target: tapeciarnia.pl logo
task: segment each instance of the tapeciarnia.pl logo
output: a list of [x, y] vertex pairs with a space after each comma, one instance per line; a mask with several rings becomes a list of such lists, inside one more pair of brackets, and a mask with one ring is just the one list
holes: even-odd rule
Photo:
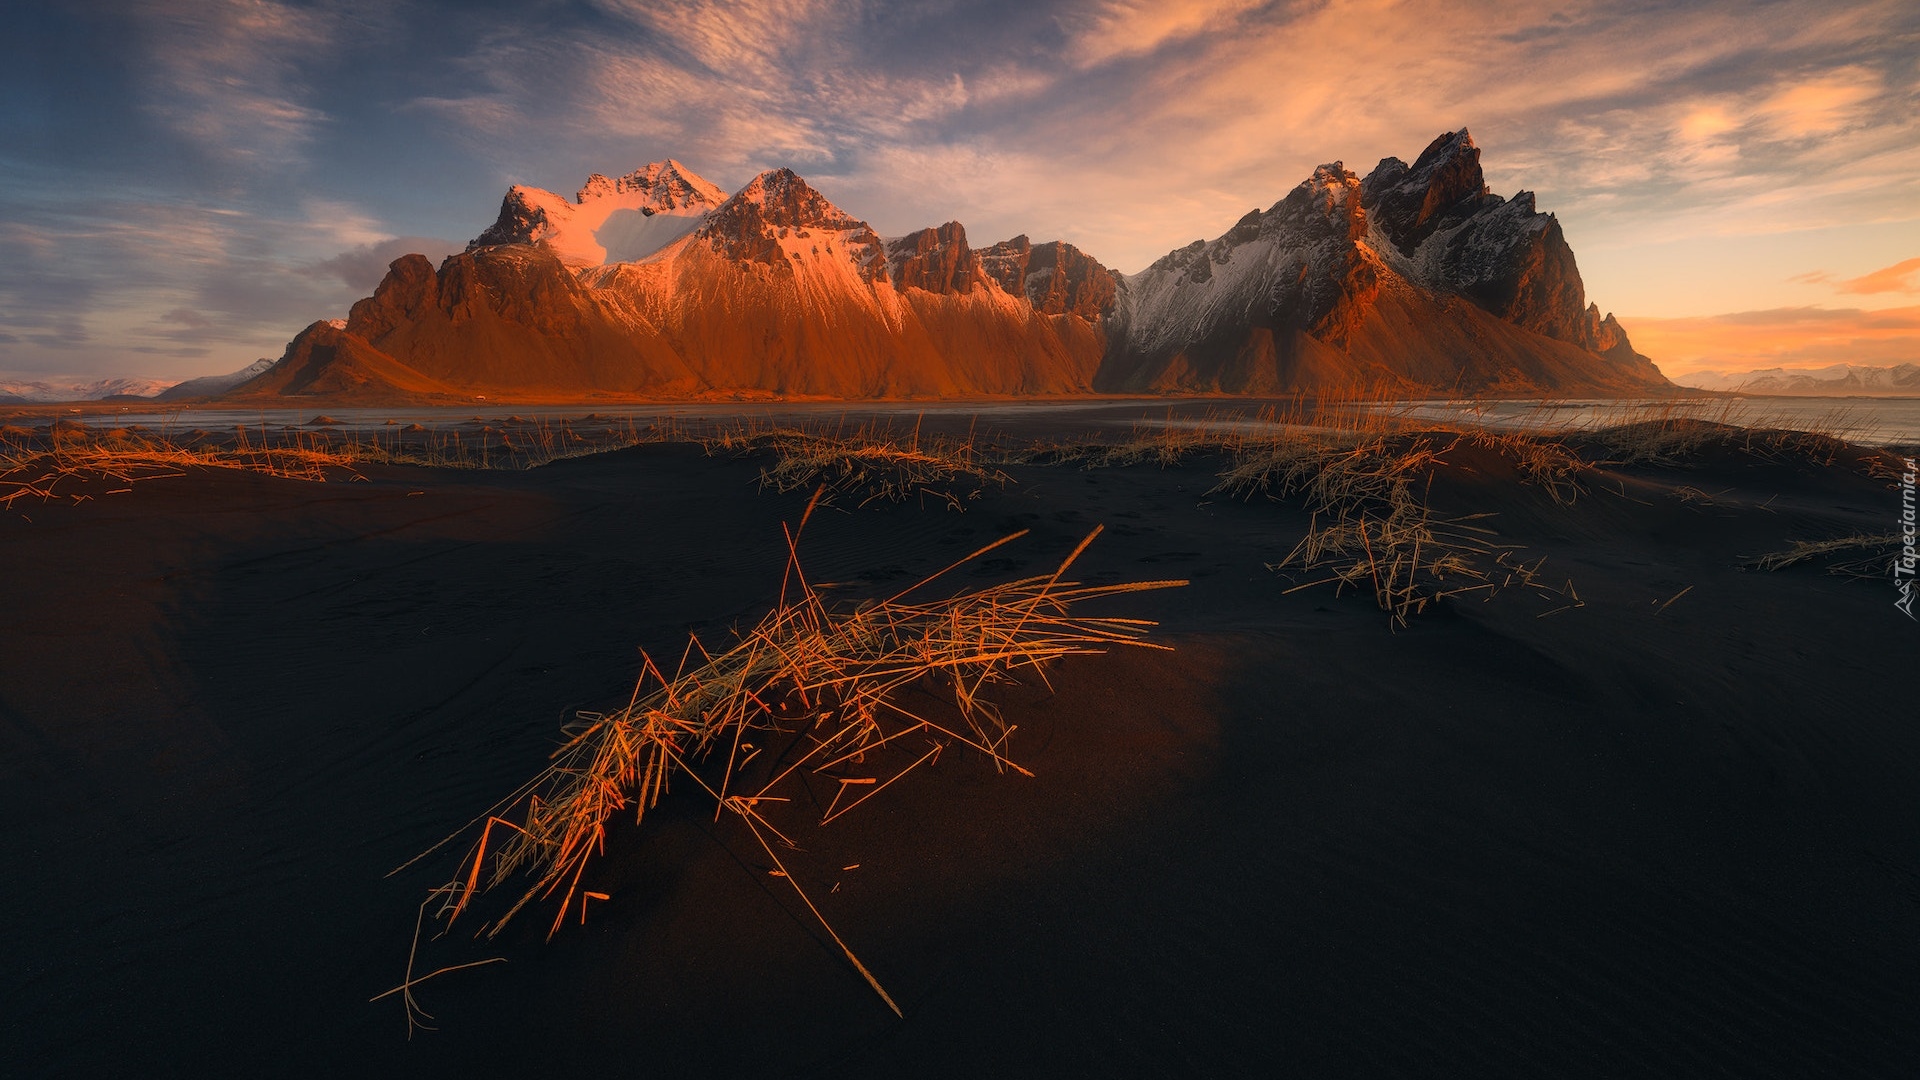
[[1901, 482], [1902, 495], [1901, 528], [1902, 550], [1892, 567], [1899, 596], [1894, 605], [1911, 619], [1917, 620], [1913, 610], [1914, 594], [1914, 579], [1916, 568], [1916, 519], [1915, 488], [1916, 470], [1914, 458], [1905, 458]]

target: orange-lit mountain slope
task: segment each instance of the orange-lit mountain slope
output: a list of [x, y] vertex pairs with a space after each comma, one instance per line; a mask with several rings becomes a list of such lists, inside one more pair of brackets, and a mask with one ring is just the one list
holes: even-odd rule
[[1530, 192], [1505, 200], [1486, 191], [1473, 141], [1464, 131], [1442, 135], [1411, 166], [1389, 157], [1363, 180], [1336, 163], [1322, 167], [1268, 210], [1250, 212], [1222, 236], [1174, 251], [1137, 275], [1118, 275], [1070, 244], [1015, 238], [976, 250], [958, 221], [888, 240], [784, 168], [763, 173], [730, 197], [672, 160], [612, 180], [595, 174], [573, 199], [527, 187], [511, 188], [493, 227], [437, 268], [417, 254], [397, 259], [374, 295], [355, 304], [345, 324], [315, 323], [294, 340], [281, 362], [227, 395], [261, 401], [291, 397], [565, 399], [765, 395], [840, 398], [1165, 392], [1267, 393], [1376, 386], [1411, 392], [1630, 394], [1669, 386], [1612, 319], [1587, 304], [1574, 257], [1552, 215], [1536, 212]]

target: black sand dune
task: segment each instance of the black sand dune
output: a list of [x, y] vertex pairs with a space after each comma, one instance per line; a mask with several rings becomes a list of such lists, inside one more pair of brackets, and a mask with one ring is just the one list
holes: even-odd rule
[[444, 976], [420, 989], [441, 1030], [408, 1038], [399, 1005], [365, 1000], [399, 981], [421, 892], [450, 875], [452, 859], [382, 877], [536, 771], [571, 711], [625, 701], [642, 648], [674, 658], [690, 628], [717, 642], [772, 601], [782, 565], [780, 530], [806, 500], [755, 491], [756, 463], [652, 446], [517, 473], [371, 469], [366, 483], [315, 485], [219, 472], [151, 482], [77, 506], [21, 503], [0, 519], [10, 579], [0, 649], [0, 947], [9, 958], [1, 1045], [7, 1075], [1051, 1076], [1056, 1075], [1900, 1076], [1920, 1054], [1920, 727], [1913, 723], [1914, 626], [1893, 610], [1890, 584], [1737, 566], [1792, 539], [1885, 530], [1898, 494], [1852, 470], [1727, 455], [1684, 469], [1623, 469], [1565, 508], [1488, 456], [1459, 452], [1431, 494], [1444, 513], [1483, 512], [1587, 601], [1569, 612], [1525, 591], [1440, 607], [1393, 634], [1369, 597], [1308, 588], [1263, 568], [1289, 551], [1307, 522], [1297, 506], [1206, 498], [1218, 461], [1114, 469], [1024, 468], [962, 513], [912, 504], [817, 514], [802, 541], [808, 571], [856, 596], [888, 592], [1008, 531], [1033, 529], [972, 582], [1048, 569], [1097, 523], [1108, 527], [1078, 568], [1086, 581], [1189, 576], [1191, 587], [1115, 600], [1112, 613], [1157, 618], [1172, 654], [1136, 650], [1073, 662], [1004, 695], [1027, 780], [952, 754], [821, 833], [828, 843], [795, 858], [831, 920], [904, 1008], [896, 1020], [838, 955], [748, 838], [680, 791], [594, 871], [612, 898], [544, 944], [545, 917], [522, 919], [498, 942], [440, 941], [435, 963], [504, 955], [510, 962]]

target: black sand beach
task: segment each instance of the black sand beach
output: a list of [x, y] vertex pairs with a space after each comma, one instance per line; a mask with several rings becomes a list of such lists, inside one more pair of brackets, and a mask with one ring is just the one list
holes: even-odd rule
[[677, 658], [689, 629], [716, 644], [771, 604], [805, 494], [758, 491], [759, 460], [661, 444], [559, 462], [528, 472], [363, 467], [364, 482], [307, 483], [226, 471], [88, 488], [90, 502], [16, 502], [0, 519], [9, 577], [0, 641], [0, 947], [9, 958], [0, 1060], [6, 1075], [1051, 1076], [1058, 1075], [1901, 1076], [1920, 1058], [1920, 733], [1913, 701], [1916, 626], [1894, 609], [1891, 582], [1827, 576], [1818, 561], [1764, 573], [1741, 563], [1803, 539], [1889, 531], [1900, 494], [1853, 463], [1711, 452], [1681, 465], [1600, 470], [1573, 506], [1558, 505], [1495, 454], [1460, 447], [1436, 474], [1429, 499], [1440, 514], [1476, 513], [1585, 601], [1571, 610], [1526, 589], [1439, 604], [1396, 632], [1371, 597], [1271, 571], [1308, 526], [1300, 503], [1208, 496], [1222, 461], [1199, 454], [1171, 467], [1018, 466], [959, 514], [931, 500], [817, 512], [800, 542], [808, 572], [851, 597], [885, 594], [1017, 528], [1032, 534], [960, 574], [970, 584], [1050, 570], [1095, 524], [1106, 527], [1075, 570], [1090, 582], [1185, 576], [1189, 587], [1110, 600], [1111, 614], [1159, 619], [1153, 640], [1175, 648], [1072, 659], [1001, 696], [1030, 780], [953, 753], [821, 833], [832, 845], [794, 856], [828, 918], [904, 1009], [895, 1019], [827, 940], [745, 833], [678, 788], [640, 830], [616, 831], [594, 886], [612, 896], [544, 942], [545, 917], [516, 922], [499, 941], [438, 941], [433, 963], [507, 957], [419, 988], [440, 1029], [411, 1037], [398, 1002], [366, 1000], [401, 981], [417, 903], [458, 856], [383, 877], [535, 772], [573, 711], [625, 703], [644, 650]]

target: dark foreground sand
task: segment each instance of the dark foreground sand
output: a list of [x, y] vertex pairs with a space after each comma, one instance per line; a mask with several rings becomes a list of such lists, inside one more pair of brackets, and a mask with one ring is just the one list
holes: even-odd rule
[[[595, 883], [615, 898], [544, 944], [544, 916], [519, 921], [501, 942], [441, 941], [436, 962], [509, 957], [421, 988], [441, 1030], [409, 1039], [398, 1003], [365, 1000], [399, 981], [421, 891], [451, 874], [451, 861], [382, 877], [538, 769], [570, 711], [625, 701], [641, 647], [674, 657], [690, 628], [717, 642], [772, 600], [781, 567], [780, 527], [805, 501], [756, 491], [757, 464], [664, 445], [512, 473], [371, 469], [367, 482], [314, 485], [227, 472], [150, 482], [76, 506], [21, 503], [0, 518], [7, 581], [0, 641], [1, 1070], [8, 1075], [525, 1076], [1462, 1075], [1911, 1076], [1920, 1041], [1920, 734], [1912, 682], [1918, 628], [1894, 610], [1890, 584], [1736, 565], [1796, 539], [1890, 529], [1898, 494], [1852, 471], [1726, 456], [1686, 469], [1638, 469], [1567, 509], [1467, 454], [1434, 487], [1442, 512], [1482, 511], [1588, 602], [1567, 613], [1524, 591], [1432, 611], [1395, 635], [1369, 597], [1303, 590], [1262, 567], [1290, 549], [1306, 523], [1297, 506], [1204, 499], [1218, 461], [1118, 469], [1028, 468], [960, 513], [912, 504], [818, 515], [803, 540], [809, 571], [858, 595], [895, 588], [1013, 528], [1034, 533], [964, 580], [980, 583], [1048, 567], [1097, 522], [1109, 527], [1080, 567], [1090, 580], [1191, 576], [1190, 588], [1115, 600], [1113, 613], [1157, 618], [1175, 654], [1134, 651], [1062, 664], [1053, 684], [1005, 694], [1027, 780], [952, 753], [827, 830], [804, 860], [827, 915], [905, 1009], [897, 1020], [838, 955], [748, 838], [678, 790], [640, 833], [621, 832]], [[1675, 497], [1681, 486], [1721, 494], [1712, 506]]]

